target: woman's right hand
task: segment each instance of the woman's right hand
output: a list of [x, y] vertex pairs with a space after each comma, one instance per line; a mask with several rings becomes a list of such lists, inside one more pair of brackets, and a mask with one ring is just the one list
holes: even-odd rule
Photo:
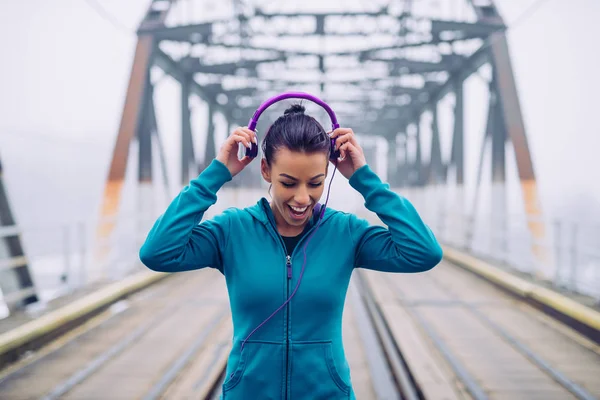
[[237, 174], [252, 161], [252, 158], [245, 156], [241, 159], [238, 158], [239, 143], [242, 143], [245, 147], [250, 148], [252, 142], [258, 147], [256, 133], [246, 127], [239, 127], [233, 131], [233, 132], [225, 141], [221, 147], [216, 159], [224, 164], [228, 169], [233, 177]]

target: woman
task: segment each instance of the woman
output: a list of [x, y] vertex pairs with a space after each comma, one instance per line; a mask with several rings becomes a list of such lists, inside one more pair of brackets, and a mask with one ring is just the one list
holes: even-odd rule
[[[262, 197], [255, 205], [244, 209], [230, 208], [211, 220], [201, 221], [206, 210], [216, 202], [218, 190], [253, 160], [247, 156], [239, 160], [237, 154], [239, 142], [248, 147], [257, 141], [255, 133], [247, 128], [238, 128], [225, 141], [216, 159], [176, 197], [152, 228], [140, 252], [141, 262], [154, 271], [173, 272], [211, 267], [218, 269], [225, 277], [228, 289], [234, 329], [233, 342], [222, 389], [224, 399], [355, 399], [342, 341], [342, 312], [349, 281], [354, 268], [403, 273], [427, 271], [438, 264], [442, 256], [441, 248], [410, 202], [390, 190], [368, 166], [362, 150], [351, 129], [339, 128], [328, 134], [315, 119], [305, 114], [303, 105], [293, 105], [270, 127], [262, 143], [261, 174], [270, 185], [271, 203]], [[322, 195], [329, 162], [331, 137], [343, 157], [332, 162], [364, 198], [366, 209], [376, 213], [387, 227], [373, 226], [351, 214], [326, 208], [322, 214], [314, 209]]]

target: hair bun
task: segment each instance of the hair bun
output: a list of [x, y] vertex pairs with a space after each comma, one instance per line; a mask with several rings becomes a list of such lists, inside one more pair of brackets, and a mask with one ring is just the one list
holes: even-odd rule
[[285, 110], [284, 115], [292, 114], [297, 113], [303, 114], [305, 110], [305, 107], [300, 104], [293, 104], [292, 106]]

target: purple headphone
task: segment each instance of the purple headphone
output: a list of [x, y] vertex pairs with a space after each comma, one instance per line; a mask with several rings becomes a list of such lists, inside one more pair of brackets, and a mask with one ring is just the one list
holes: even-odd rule
[[[271, 105], [282, 100], [290, 98], [300, 98], [309, 100], [321, 106], [328, 114], [331, 120], [332, 126], [332, 130], [339, 128], [339, 124], [333, 110], [324, 102], [318, 98], [307, 93], [301, 92], [285, 92], [266, 101], [258, 108], [249, 122], [248, 129], [255, 131], [258, 120], [261, 114]], [[331, 146], [329, 158], [333, 161], [341, 156], [339, 150], [335, 151], [335, 139], [330, 139], [330, 144]], [[255, 158], [258, 154], [258, 146], [251, 142], [251, 148], [246, 148], [246, 157]]]

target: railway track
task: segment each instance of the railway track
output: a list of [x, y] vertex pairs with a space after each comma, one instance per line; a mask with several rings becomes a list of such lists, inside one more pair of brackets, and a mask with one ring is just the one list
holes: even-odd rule
[[[457, 396], [475, 399], [515, 398], [574, 399], [588, 400], [600, 398], [600, 385], [597, 378], [600, 374], [600, 349], [598, 345], [563, 325], [457, 267], [444, 262], [435, 273], [401, 277], [395, 276], [384, 278], [375, 274], [369, 274], [367, 281], [379, 289], [379, 304], [394, 304], [402, 308], [440, 363], [439, 356], [443, 359], [444, 367], [458, 384], [453, 386]], [[405, 350], [407, 346], [400, 346], [401, 350]]]
[[[31, 357], [4, 370], [0, 376], [0, 391], [5, 399], [39, 398], [43, 399], [74, 398], [130, 398], [155, 399], [165, 396], [178, 398], [177, 390], [186, 387], [186, 393], [202, 398], [206, 397], [217, 372], [215, 368], [227, 355], [225, 342], [230, 324], [225, 287], [215, 273], [193, 275], [187, 274], [172, 277], [131, 297], [127, 302], [120, 302], [76, 330], [50, 344]], [[214, 344], [220, 344], [220, 353], [213, 352]]]
[[[429, 273], [412, 276], [357, 271], [351, 282], [344, 314], [344, 341], [357, 399], [431, 399], [554, 398], [595, 399], [600, 391], [596, 376], [600, 376], [600, 353], [597, 344], [589, 342], [563, 326], [496, 290], [488, 284], [455, 267], [446, 265]], [[175, 275], [121, 302], [27, 358], [0, 372], [0, 392], [3, 398], [77, 399], [94, 397], [140, 399], [178, 399], [183, 398], [218, 399], [230, 348], [231, 326], [226, 287], [217, 271], [205, 271]]]
[[[122, 397], [149, 400], [164, 398], [187, 398], [218, 399], [230, 348], [231, 324], [225, 286], [220, 277], [209, 271], [186, 276], [175, 276], [133, 296], [125, 302], [120, 302], [74, 331], [47, 345], [34, 355], [2, 371], [0, 378], [0, 389], [4, 398], [77, 399], [101, 396], [107, 398]], [[352, 348], [349, 355], [357, 393], [363, 398], [398, 399], [402, 398], [417, 399], [410, 376], [381, 315], [377, 311], [371, 292], [358, 278], [352, 281], [344, 320], [345, 338]], [[406, 394], [401, 397], [398, 387]]]

